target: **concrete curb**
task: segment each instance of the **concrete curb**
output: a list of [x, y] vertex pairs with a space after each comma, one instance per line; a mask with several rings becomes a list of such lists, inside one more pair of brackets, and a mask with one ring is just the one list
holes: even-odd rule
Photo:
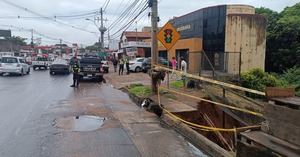
[[[183, 136], [187, 138], [198, 147], [200, 148], [212, 156], [217, 157], [231, 157], [235, 156], [233, 152], [229, 152], [213, 142], [208, 139], [204, 136], [192, 129], [187, 125], [175, 119], [171, 116], [166, 113], [162, 113], [160, 117], [161, 121], [167, 125], [171, 127], [178, 132]], [[146, 109], [152, 111], [152, 107], [155, 106], [159, 107], [158, 106], [157, 102], [156, 102], [150, 98], [141, 98], [135, 95], [129, 93], [127, 89], [126, 88], [122, 88], [121, 90], [127, 93], [134, 103], [139, 106], [142, 107], [141, 105], [144, 100], [147, 99], [152, 101]], [[180, 105], [185, 105], [183, 104], [182, 104]]]
[[229, 152], [224, 149], [218, 145], [208, 139], [191, 128], [185, 124], [175, 119], [171, 116], [165, 113], [161, 116], [161, 120], [165, 123], [173, 128], [181, 134], [190, 140], [200, 148], [205, 151], [209, 154], [215, 157], [230, 157], [234, 156], [234, 153]]

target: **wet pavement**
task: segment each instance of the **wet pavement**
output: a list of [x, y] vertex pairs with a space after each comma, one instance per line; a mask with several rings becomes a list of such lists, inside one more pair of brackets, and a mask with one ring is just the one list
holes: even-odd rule
[[69, 88], [72, 81], [72, 75], [50, 75], [48, 70], [38, 70], [22, 77], [18, 76], [10, 76], [0, 77], [0, 135], [0, 156], [29, 156], [33, 157], [48, 156], [55, 157], [68, 156], [72, 157], [81, 156], [131, 156], [205, 156], [176, 132], [160, 123], [160, 119], [154, 114], [139, 107], [131, 101], [128, 95], [117, 88], [133, 83], [151, 84], [148, 74], [138, 73], [132, 73], [129, 75], [118, 75], [111, 71], [105, 76], [108, 83], [104, 84], [88, 80], [80, 83], [79, 88]]

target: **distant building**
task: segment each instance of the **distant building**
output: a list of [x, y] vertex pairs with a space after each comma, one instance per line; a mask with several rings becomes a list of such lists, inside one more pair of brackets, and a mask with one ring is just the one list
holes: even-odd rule
[[[121, 40], [120, 45], [120, 49], [122, 50], [123, 54], [126, 54], [130, 56], [145, 56], [145, 54], [151, 54], [151, 43], [149, 42], [144, 42], [145, 39], [151, 39], [151, 33], [149, 32], [126, 31], [122, 33], [120, 40]], [[121, 57], [120, 55], [119, 57]]]
[[[212, 70], [211, 64], [216, 71], [226, 72], [232, 74], [248, 71], [254, 68], [259, 68], [264, 69], [265, 65], [266, 29], [267, 19], [263, 16], [255, 14], [255, 8], [248, 5], [219, 5], [200, 9], [182, 16], [173, 18], [170, 21], [175, 28], [181, 34], [181, 38], [168, 53], [159, 41], [159, 52], [158, 56], [166, 58], [170, 61], [173, 56], [179, 61], [180, 57], [184, 57], [188, 65], [188, 71], [192, 72], [196, 72], [200, 70]], [[145, 42], [152, 42], [149, 39]], [[202, 53], [204, 51], [207, 57]]]
[[17, 50], [18, 49], [17, 45], [13, 43], [13, 42], [8, 39], [11, 38], [11, 30], [0, 30], [0, 52], [4, 52]]

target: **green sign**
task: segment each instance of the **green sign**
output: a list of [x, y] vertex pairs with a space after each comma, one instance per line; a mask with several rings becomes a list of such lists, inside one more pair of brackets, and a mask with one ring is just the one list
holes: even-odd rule
[[98, 52], [98, 56], [103, 57], [103, 56], [107, 56], [107, 53], [105, 52]]

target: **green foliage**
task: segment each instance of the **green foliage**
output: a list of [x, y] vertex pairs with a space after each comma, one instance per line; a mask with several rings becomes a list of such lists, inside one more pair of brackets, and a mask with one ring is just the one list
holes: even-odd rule
[[143, 85], [141, 86], [137, 84], [134, 85], [129, 87], [128, 89], [129, 93], [134, 94], [141, 97], [148, 97], [152, 95], [152, 90], [151, 88], [147, 86], [143, 86]]
[[[260, 91], [264, 91], [266, 87], [276, 87], [278, 83], [278, 80], [273, 76], [267, 73], [266, 73], [261, 69], [260, 69], [256, 68], [258, 69], [253, 69], [249, 72], [243, 73], [241, 75], [241, 85], [244, 87]], [[248, 96], [256, 98], [261, 98], [261, 96], [249, 93], [246, 93]]]
[[266, 55], [266, 71], [271, 72], [269, 71], [276, 72], [282, 72], [286, 70], [295, 66], [299, 67], [300, 65], [300, 15], [300, 3], [296, 3], [295, 5], [290, 7], [286, 7], [282, 12], [278, 13], [267, 8], [257, 8], [255, 13], [266, 16], [268, 19], [267, 32]]
[[183, 84], [182, 81], [173, 81], [175, 82], [171, 82], [171, 86], [175, 88], [182, 88]]
[[28, 39], [27, 38], [23, 38], [19, 36], [13, 36], [11, 37], [6, 37], [4, 38], [12, 42], [13, 43], [23, 46], [27, 45], [28, 44], [24, 41]]
[[278, 79], [280, 83], [279, 86], [284, 87], [291, 87], [296, 88], [296, 95], [299, 96], [300, 96], [300, 67], [295, 67], [291, 68], [283, 72], [283, 74], [279, 75], [275, 75]]

